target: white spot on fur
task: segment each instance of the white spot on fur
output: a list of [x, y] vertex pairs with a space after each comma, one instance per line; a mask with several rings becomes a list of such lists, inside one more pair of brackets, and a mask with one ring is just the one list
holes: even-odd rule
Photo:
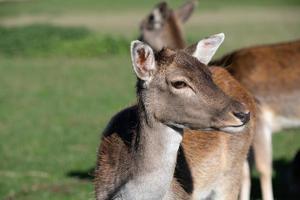
[[243, 131], [245, 127], [245, 125], [241, 125], [243, 126], [233, 127], [226, 127], [221, 129], [222, 131], [230, 133], [237, 133]]
[[[179, 146], [182, 140], [182, 135], [173, 129], [168, 127], [165, 129], [167, 129], [166, 132], [165, 137], [168, 142], [167, 149], [167, 155], [168, 153], [171, 154], [176, 153], [176, 155], [179, 148]], [[170, 157], [168, 154], [166, 157]]]
[[162, 17], [160, 12], [159, 9], [158, 10], [157, 8], [153, 10], [154, 22], [154, 27], [155, 29], [159, 29], [161, 26], [162, 21]]

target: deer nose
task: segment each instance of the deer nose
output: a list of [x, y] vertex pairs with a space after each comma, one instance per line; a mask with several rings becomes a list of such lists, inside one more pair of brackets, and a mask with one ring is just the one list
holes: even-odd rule
[[243, 124], [246, 124], [250, 119], [250, 112], [248, 111], [246, 112], [233, 112], [234, 116], [238, 118]]

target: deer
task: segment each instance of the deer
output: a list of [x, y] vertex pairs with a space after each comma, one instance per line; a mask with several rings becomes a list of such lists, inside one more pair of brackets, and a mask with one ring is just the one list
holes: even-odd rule
[[235, 51], [212, 63], [224, 66], [229, 72], [233, 76], [246, 88], [253, 94], [257, 102], [259, 110], [256, 135], [254, 136], [253, 149], [256, 167], [260, 175], [261, 188], [264, 200], [273, 200], [272, 177], [272, 134], [283, 129], [300, 127], [300, 63], [300, 40], [296, 41], [267, 45], [255, 46]]
[[99, 149], [95, 173], [95, 191], [97, 200], [108, 199], [130, 199], [134, 200], [153, 199], [237, 199], [240, 187], [244, 161], [250, 146], [254, 132], [256, 112], [255, 102], [251, 95], [234, 79], [223, 68], [217, 67], [208, 68], [208, 63], [224, 39], [224, 34], [217, 34], [204, 39], [193, 45], [182, 50], [173, 50], [169, 48], [164, 48], [159, 51], [154, 51], [148, 44], [135, 40], [131, 44], [131, 55], [133, 70], [137, 77], [136, 91], [137, 97], [137, 104], [122, 110], [111, 119], [104, 131]]
[[[182, 49], [185, 47], [186, 43], [183, 36], [183, 25], [189, 18], [191, 16], [197, 5], [197, 1], [192, 0], [187, 2], [176, 10], [171, 9], [166, 2], [162, 2], [157, 4], [153, 9], [142, 21], [140, 25], [140, 35], [139, 39], [148, 44], [154, 49], [158, 51], [164, 47], [175, 49]], [[240, 197], [241, 200], [247, 200], [250, 196], [250, 188], [251, 184], [250, 177], [250, 170], [249, 165], [247, 161], [245, 161], [243, 169], [243, 178]], [[160, 26], [155, 25], [159, 24]]]
[[138, 39], [150, 45], [156, 51], [160, 50], [164, 47], [164, 44], [168, 44], [167, 48], [176, 49], [182, 49], [186, 47], [185, 41], [181, 38], [183, 38], [183, 33], [182, 29], [183, 25], [190, 17], [195, 9], [197, 5], [197, 0], [192, 0], [187, 2], [180, 7], [176, 10], [171, 9], [166, 2], [162, 2], [157, 4], [149, 15], [144, 19], [142, 21], [140, 25], [140, 32], [142, 33]]
[[[264, 200], [273, 200], [272, 177], [272, 133], [285, 128], [300, 127], [300, 66], [300, 40], [276, 44], [255, 46], [235, 51], [226, 55], [221, 58], [210, 63], [210, 65], [216, 65], [225, 67], [233, 77], [241, 83], [256, 99], [258, 106], [257, 128], [252, 144], [254, 155], [256, 168], [260, 175], [260, 179], [262, 194]], [[166, 47], [179, 49], [184, 48], [185, 41], [183, 37], [182, 22], [172, 9], [168, 8], [166, 3], [159, 3], [152, 11], [141, 23], [141, 27], [150, 27], [155, 22], [149, 19], [153, 16], [161, 21], [155, 23], [162, 24], [162, 26], [151, 29], [140, 28], [141, 38], [151, 46], [157, 50]], [[244, 163], [243, 181], [240, 199], [245, 200], [250, 199], [250, 187], [251, 185], [249, 167], [248, 163]], [[195, 6], [194, 1], [186, 2], [185, 6], [189, 5], [189, 7]], [[160, 41], [159, 45], [152, 40]], [[159, 16], [169, 16], [169, 18], [164, 18]], [[188, 13], [185, 15], [189, 16], [192, 14]], [[159, 8], [164, 7], [164, 9]]]

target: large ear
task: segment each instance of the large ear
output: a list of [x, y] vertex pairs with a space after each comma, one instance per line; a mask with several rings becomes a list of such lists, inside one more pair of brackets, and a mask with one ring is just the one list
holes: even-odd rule
[[224, 40], [225, 36], [224, 33], [218, 33], [220, 34], [213, 35], [209, 37], [199, 41], [196, 45], [192, 45], [191, 47], [188, 47], [186, 51], [190, 53], [195, 57], [202, 63], [207, 65], [210, 61], [216, 52], [217, 50]]
[[141, 79], [147, 81], [151, 80], [153, 74], [156, 70], [155, 58], [154, 55], [153, 51], [150, 46], [144, 43], [137, 40], [131, 42], [131, 56], [133, 67], [134, 70], [137, 76]]
[[154, 28], [159, 29], [157, 28], [161, 28], [162, 25], [166, 19], [167, 15], [168, 17], [168, 12], [169, 10], [167, 2], [163, 1], [163, 2], [158, 3], [154, 8], [150, 17], [153, 16], [153, 20], [152, 21], [150, 20], [148, 21], [154, 24]]
[[181, 22], [186, 22], [189, 18], [195, 9], [198, 3], [197, 0], [191, 0], [187, 2], [175, 11], [175, 14]]

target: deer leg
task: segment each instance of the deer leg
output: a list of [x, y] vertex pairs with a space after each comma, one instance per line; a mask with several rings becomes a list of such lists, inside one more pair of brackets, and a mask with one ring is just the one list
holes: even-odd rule
[[242, 176], [242, 183], [239, 199], [242, 200], [249, 200], [250, 198], [251, 179], [250, 172], [249, 164], [247, 160], [244, 161]]
[[262, 192], [263, 200], [273, 200], [272, 179], [272, 132], [270, 124], [266, 123], [265, 120], [261, 120], [257, 125], [257, 130], [254, 136], [253, 146], [255, 161], [256, 168], [260, 176], [261, 188]]

